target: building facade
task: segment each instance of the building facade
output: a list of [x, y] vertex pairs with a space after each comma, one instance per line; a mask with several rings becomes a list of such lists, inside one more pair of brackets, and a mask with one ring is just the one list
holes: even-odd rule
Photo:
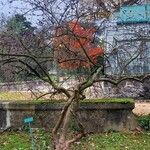
[[122, 6], [119, 11], [114, 14], [113, 15], [111, 19], [105, 24], [106, 28], [104, 35], [105, 35], [106, 42], [105, 47], [106, 45], [106, 51], [108, 59], [108, 61], [106, 61], [106, 70], [107, 74], [120, 75], [128, 74], [137, 75], [142, 75], [148, 73], [150, 73], [150, 2], [146, 1], [143, 1], [143, 2], [139, 4], [135, 4], [131, 6]]

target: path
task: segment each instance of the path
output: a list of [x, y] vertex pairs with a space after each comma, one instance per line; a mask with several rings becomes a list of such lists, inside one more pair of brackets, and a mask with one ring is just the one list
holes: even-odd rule
[[147, 102], [137, 102], [135, 103], [135, 107], [133, 111], [133, 112], [138, 115], [145, 115], [150, 114], [150, 101], [149, 103]]

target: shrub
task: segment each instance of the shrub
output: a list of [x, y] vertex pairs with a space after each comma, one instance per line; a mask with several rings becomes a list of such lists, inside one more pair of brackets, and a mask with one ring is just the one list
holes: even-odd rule
[[147, 131], [150, 130], [150, 113], [149, 115], [143, 116], [138, 117], [138, 121], [140, 126]]

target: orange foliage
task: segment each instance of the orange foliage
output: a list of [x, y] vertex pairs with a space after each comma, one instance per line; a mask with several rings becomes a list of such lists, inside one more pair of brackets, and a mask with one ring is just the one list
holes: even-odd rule
[[89, 63], [89, 58], [88, 60], [87, 55], [93, 63], [94, 64], [98, 63], [97, 62], [97, 57], [103, 55], [103, 49], [99, 47], [94, 47], [96, 46], [92, 43], [94, 36], [95, 30], [96, 32], [95, 28], [85, 28], [80, 25], [80, 23], [71, 21], [73, 22], [69, 22], [65, 28], [62, 28], [60, 27], [56, 29], [56, 36], [54, 39], [53, 45], [55, 49], [55, 53], [54, 54], [58, 61], [61, 68], [68, 69], [74, 69], [82, 66], [83, 67], [90, 67], [91, 65], [91, 63]]

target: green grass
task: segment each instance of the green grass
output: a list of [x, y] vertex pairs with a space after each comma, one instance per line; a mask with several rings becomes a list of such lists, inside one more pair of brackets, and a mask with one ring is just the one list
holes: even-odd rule
[[[89, 135], [78, 142], [77, 142], [72, 146], [71, 150], [150, 150], [150, 133], [147, 132], [143, 134], [141, 133], [129, 133], [111, 132], [113, 133], [97, 134]], [[4, 132], [6, 133], [2, 133], [0, 137], [0, 150], [30, 150], [31, 146], [30, 142], [31, 142], [30, 138], [27, 132]], [[40, 130], [35, 134], [34, 132], [34, 136], [37, 142], [37, 150], [47, 150], [49, 144], [48, 144], [51, 140], [50, 136], [47, 135], [49, 134], [41, 130]]]
[[29, 150], [30, 148], [29, 142], [30, 142], [28, 135], [20, 132], [21, 133], [16, 133], [12, 132], [14, 133], [5, 133], [1, 134], [0, 139], [0, 150]]
[[[22, 131], [24, 132], [20, 132], [20, 131], [18, 132], [5, 132], [1, 134], [0, 139], [0, 150], [31, 150], [31, 139], [28, 132]], [[47, 149], [49, 146], [49, 141], [51, 141], [51, 138], [48, 133], [47, 133], [43, 130], [39, 129], [41, 130], [36, 130], [36, 132], [33, 132], [34, 141], [36, 149], [37, 150], [47, 150]]]
[[82, 139], [81, 143], [75, 145], [74, 150], [150, 150], [150, 134], [138, 134], [120, 133], [111, 133], [107, 134], [93, 135], [87, 137], [83, 139]]

